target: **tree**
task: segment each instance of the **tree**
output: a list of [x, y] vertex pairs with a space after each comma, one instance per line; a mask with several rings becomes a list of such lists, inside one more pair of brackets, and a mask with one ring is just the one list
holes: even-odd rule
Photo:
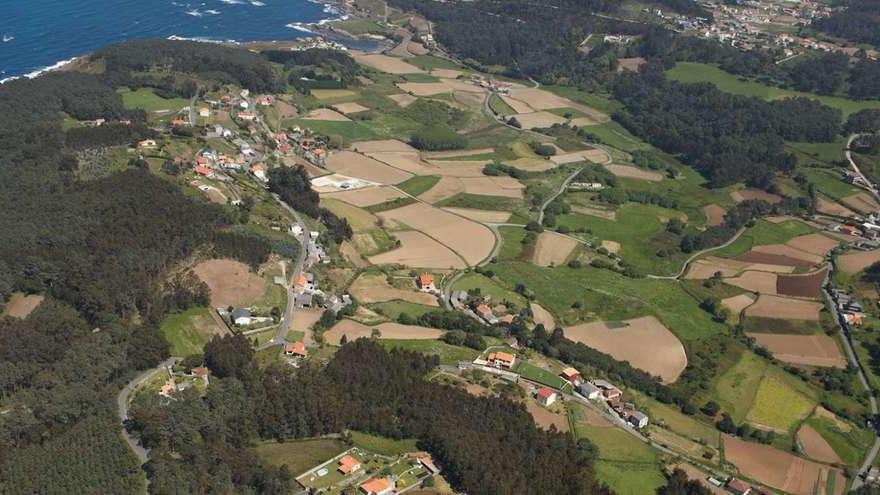
[[216, 335], [204, 346], [205, 365], [219, 378], [230, 377], [242, 378], [249, 370], [253, 357], [254, 352], [248, 340], [241, 334], [221, 336]]

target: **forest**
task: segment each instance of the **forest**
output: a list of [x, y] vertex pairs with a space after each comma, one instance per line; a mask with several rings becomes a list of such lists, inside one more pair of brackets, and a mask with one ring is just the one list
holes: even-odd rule
[[258, 490], [267, 493], [289, 493], [292, 473], [263, 467], [248, 449], [254, 440], [301, 438], [352, 429], [394, 438], [417, 438], [419, 448], [429, 451], [443, 467], [445, 476], [455, 489], [476, 495], [506, 493], [529, 494], [596, 494], [611, 493], [594, 479], [592, 468], [596, 450], [588, 441], [574, 442], [568, 434], [539, 430], [527, 410], [502, 398], [474, 397], [462, 390], [426, 381], [424, 375], [437, 365], [437, 357], [399, 350], [388, 352], [368, 338], [345, 344], [324, 368], [308, 367], [298, 370], [282, 365], [261, 369], [255, 365], [248, 341], [242, 337], [216, 337], [205, 346], [205, 364], [214, 372], [206, 396], [184, 392], [174, 401], [161, 401], [157, 395], [141, 396], [132, 407], [132, 426], [151, 450], [150, 475], [153, 485], [160, 488], [185, 487], [184, 492]]
[[811, 26], [833, 36], [861, 43], [868, 43], [880, 47], [880, 4], [874, 0], [846, 0], [842, 3], [845, 8], [832, 14], [830, 17], [815, 20]]

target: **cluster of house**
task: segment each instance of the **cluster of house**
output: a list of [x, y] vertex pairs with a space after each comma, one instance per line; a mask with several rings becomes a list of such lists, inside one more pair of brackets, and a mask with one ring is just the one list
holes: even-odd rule
[[490, 79], [477, 74], [471, 76], [471, 81], [475, 84], [490, 91], [505, 95], [509, 94], [513, 86], [512, 83]]
[[477, 298], [471, 297], [466, 291], [453, 291], [450, 296], [450, 303], [453, 308], [467, 314], [485, 324], [494, 325], [502, 324], [507, 325], [512, 325], [517, 317], [510, 313], [498, 316], [490, 305], [488, 298]]
[[861, 326], [865, 315], [864, 310], [860, 302], [853, 297], [847, 290], [832, 288], [830, 292], [833, 299], [837, 307], [841, 320], [841, 324], [848, 330], [855, 326]]
[[568, 189], [578, 191], [600, 191], [604, 189], [604, 184], [600, 183], [586, 182], [572, 182], [568, 184]]
[[290, 156], [296, 154], [300, 155], [309, 162], [317, 166], [324, 167], [326, 164], [327, 153], [326, 146], [326, 140], [321, 136], [311, 134], [297, 126], [285, 131], [274, 133], [272, 137], [274, 141], [276, 153], [285, 156]]
[[319, 36], [312, 37], [301, 38], [298, 43], [291, 48], [292, 51], [302, 51], [312, 49], [330, 49], [340, 51], [346, 51], [349, 49], [340, 43], [333, 41], [329, 41]]
[[[370, 477], [358, 484], [358, 493], [365, 495], [389, 495], [397, 493], [396, 481], [394, 477]], [[361, 461], [352, 454], [357, 449], [353, 449], [339, 458], [336, 462], [336, 470], [345, 477], [362, 474], [365, 470]], [[416, 463], [432, 475], [438, 475], [441, 471], [429, 453], [423, 452], [417, 453], [407, 454], [407, 458], [414, 459]], [[319, 477], [326, 476], [329, 472], [328, 467], [322, 467], [314, 472]], [[410, 487], [400, 487], [405, 489]]]
[[[110, 124], [115, 123], [113, 122], [109, 122], [104, 118], [100, 117], [92, 120], [81, 121], [81, 125], [88, 127], [98, 127], [102, 126], [106, 124]], [[129, 126], [133, 123], [128, 119], [122, 119], [115, 122], [116, 123], [120, 125]]]
[[170, 400], [175, 392], [181, 392], [191, 387], [194, 381], [201, 380], [206, 386], [209, 381], [210, 370], [206, 367], [200, 366], [191, 369], [188, 374], [175, 374], [170, 366], [166, 368], [167, 378], [159, 391], [159, 395]]
[[561, 375], [576, 387], [580, 395], [589, 400], [600, 400], [605, 401], [608, 407], [622, 419], [633, 426], [640, 429], [648, 425], [649, 419], [646, 414], [636, 409], [634, 404], [630, 402], [624, 402], [622, 391], [610, 382], [600, 379], [589, 381], [583, 380], [579, 372], [573, 368], [566, 368]]

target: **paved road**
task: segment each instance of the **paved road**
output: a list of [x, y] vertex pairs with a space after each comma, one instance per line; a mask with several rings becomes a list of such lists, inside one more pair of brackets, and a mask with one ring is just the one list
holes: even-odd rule
[[560, 186], [559, 189], [542, 204], [537, 221], [540, 225], [542, 223], [546, 208], [559, 196], [564, 193], [568, 186], [577, 176], [583, 169], [585, 167], [579, 167], [576, 171], [566, 178]]
[[125, 428], [125, 424], [129, 418], [128, 411], [128, 403], [131, 393], [141, 384], [149, 379], [157, 373], [163, 371], [169, 366], [174, 364], [179, 359], [173, 357], [166, 360], [154, 368], [146, 371], [139, 375], [127, 384], [119, 393], [116, 400], [117, 404], [117, 413], [120, 420], [121, 428], [121, 433], [125, 441], [138, 459], [141, 465], [145, 464], [148, 460], [148, 450], [143, 447]]
[[742, 227], [737, 231], [733, 237], [721, 245], [699, 251], [688, 258], [684, 263], [682, 267], [677, 274], [668, 276], [648, 275], [646, 278], [666, 280], [674, 280], [683, 276], [691, 262], [692, 262], [699, 257], [707, 253], [727, 247], [734, 242], [745, 232], [746, 228]]
[[[285, 341], [287, 335], [292, 321], [295, 308], [294, 281], [303, 273], [306, 256], [306, 248], [305, 243], [300, 242], [300, 248], [294, 269], [290, 275], [287, 287], [287, 306], [273, 338], [261, 347], [261, 349], [274, 345], [278, 345]], [[308, 226], [303, 222], [301, 216], [292, 208], [279, 198], [274, 192], [272, 196], [280, 205], [292, 215], [296, 223], [302, 230], [302, 236], [304, 240], [309, 234]], [[311, 340], [311, 334], [308, 333], [305, 340]], [[306, 346], [314, 342], [305, 342]]]

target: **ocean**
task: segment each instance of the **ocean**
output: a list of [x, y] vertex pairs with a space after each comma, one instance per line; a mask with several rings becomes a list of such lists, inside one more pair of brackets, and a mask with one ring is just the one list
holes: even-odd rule
[[193, 2], [182, 0], [0, 0], [0, 80], [18, 76], [34, 76], [43, 71], [112, 43], [133, 39], [173, 37], [206, 41], [290, 40], [312, 35], [305, 25], [339, 18], [342, 14], [334, 7], [311, 0], [208, 0]]

